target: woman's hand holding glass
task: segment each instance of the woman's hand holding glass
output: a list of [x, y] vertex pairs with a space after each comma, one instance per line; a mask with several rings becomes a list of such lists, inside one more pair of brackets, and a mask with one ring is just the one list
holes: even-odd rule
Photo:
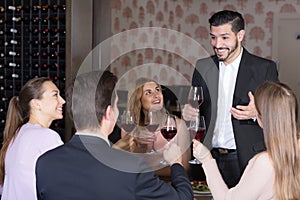
[[208, 159], [212, 159], [212, 156], [210, 152], [207, 148], [206, 146], [205, 146], [200, 142], [195, 139], [193, 139], [193, 156], [197, 159], [202, 163], [206, 160]]

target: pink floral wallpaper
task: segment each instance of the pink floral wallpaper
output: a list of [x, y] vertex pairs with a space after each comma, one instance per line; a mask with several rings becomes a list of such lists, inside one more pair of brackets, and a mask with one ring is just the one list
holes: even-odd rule
[[[114, 36], [120, 34], [118, 40], [113, 43], [112, 54], [116, 53], [115, 61], [112, 64], [112, 68], [115, 73], [123, 77], [122, 81], [123, 85], [142, 74], [154, 78], [166, 80], [168, 84], [186, 84], [190, 81], [195, 61], [199, 58], [213, 53], [209, 43], [209, 31], [208, 18], [215, 12], [224, 9], [236, 10], [243, 14], [246, 24], [246, 37], [243, 45], [251, 52], [261, 57], [272, 58], [272, 35], [273, 19], [274, 13], [300, 13], [300, 0], [112, 0], [112, 32]], [[129, 34], [129, 30], [146, 27], [146, 30], [137, 30]], [[164, 36], [163, 30], [169, 30]], [[195, 42], [196, 46], [189, 46]], [[128, 49], [124, 51], [125, 45]], [[171, 68], [175, 70], [169, 70]]]

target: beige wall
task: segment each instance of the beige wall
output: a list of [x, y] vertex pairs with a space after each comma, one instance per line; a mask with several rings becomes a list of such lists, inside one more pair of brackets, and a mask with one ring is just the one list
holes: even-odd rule
[[[163, 0], [112, 0], [111, 27], [114, 35], [126, 30], [136, 27], [163, 27], [181, 32], [189, 36], [196, 41], [210, 54], [213, 54], [209, 42], [209, 35], [208, 18], [215, 12], [224, 9], [236, 10], [243, 14], [246, 22], [246, 37], [244, 43], [245, 47], [251, 52], [259, 56], [267, 58], [272, 58], [272, 40], [273, 18], [274, 14], [279, 13], [300, 13], [300, 0], [276, 0], [272, 1], [256, 0], [249, 1], [233, 0]], [[190, 66], [182, 59], [178, 60], [174, 54], [168, 52], [163, 55], [161, 51], [154, 51], [152, 59], [147, 59], [146, 51], [141, 51], [126, 54], [128, 56], [120, 56], [119, 60], [115, 62], [113, 70], [117, 74], [122, 75], [124, 72], [137, 66], [141, 63], [145, 64], [159, 60], [163, 64], [171, 63], [173, 68], [183, 74], [189, 81]], [[132, 39], [132, 46], [137, 46], [137, 43], [141, 42], [143, 35], [139, 34], [132, 38], [125, 39]], [[159, 44], [164, 43], [166, 47], [171, 42], [160, 36]], [[123, 45], [116, 45], [119, 52], [123, 52]], [[184, 51], [182, 43], [177, 43], [178, 47]], [[127, 81], [123, 81], [125, 84], [131, 81], [127, 77]], [[168, 62], [171, 58], [174, 62]], [[147, 42], [152, 43], [151, 39]], [[132, 74], [138, 74], [136, 71]], [[168, 77], [173, 79], [175, 77]]]

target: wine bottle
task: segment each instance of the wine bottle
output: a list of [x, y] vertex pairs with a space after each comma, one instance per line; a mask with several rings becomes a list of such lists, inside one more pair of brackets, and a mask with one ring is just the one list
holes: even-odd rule
[[8, 65], [11, 67], [20, 67], [20, 64], [15, 63], [11, 62], [10, 61]]
[[20, 56], [20, 53], [18, 52], [13, 51], [9, 51], [8, 54], [9, 56], [18, 57]]
[[20, 28], [11, 28], [10, 27], [9, 32], [13, 34], [17, 34], [21, 33], [21, 32]]
[[48, 24], [49, 20], [49, 16], [48, 16], [44, 18], [43, 17], [42, 22], [44, 24]]
[[20, 5], [16, 6], [8, 6], [8, 10], [15, 11], [16, 12], [20, 12], [21, 11], [23, 7]]
[[49, 64], [46, 63], [42, 64], [42, 68], [43, 70], [47, 70], [48, 69], [48, 65]]
[[9, 42], [14, 45], [20, 44], [21, 43], [16, 40], [13, 39]]
[[36, 17], [32, 17], [31, 21], [35, 24], [38, 24], [40, 19], [38, 16], [34, 16]]
[[48, 35], [49, 31], [48, 27], [47, 29], [46, 27], [42, 32], [43, 35]]
[[62, 11], [65, 11], [66, 9], [66, 5], [64, 4], [63, 3], [60, 7], [61, 12]]
[[41, 11], [45, 13], [46, 11], [47, 13], [49, 9], [49, 5], [42, 5], [41, 7]]
[[41, 31], [37, 28], [35, 28], [31, 30], [28, 30], [34, 35], [38, 35], [40, 32]]
[[55, 12], [59, 9], [59, 5], [55, 4], [54, 3], [51, 7], [51, 10]]
[[60, 68], [60, 67], [58, 63], [52, 63], [51, 65], [51, 69], [56, 70]]
[[20, 17], [14, 17], [16, 16], [12, 17], [12, 21], [17, 22], [21, 21], [23, 19]]
[[41, 6], [39, 5], [33, 5], [32, 7], [32, 11], [35, 12], [39, 12], [41, 10]]

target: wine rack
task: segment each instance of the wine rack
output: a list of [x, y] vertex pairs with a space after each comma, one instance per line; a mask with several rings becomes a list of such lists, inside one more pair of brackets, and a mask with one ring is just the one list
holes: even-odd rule
[[[10, 99], [14, 96], [18, 94], [22, 86], [30, 79], [39, 76], [49, 77], [57, 86], [60, 90], [63, 97], [64, 96], [65, 82], [65, 57], [66, 19], [66, 4], [65, 0], [1, 0], [0, 3], [0, 134], [2, 138], [6, 117], [6, 113]], [[52, 123], [52, 128], [56, 130], [64, 140], [64, 120], [57, 120]]]

